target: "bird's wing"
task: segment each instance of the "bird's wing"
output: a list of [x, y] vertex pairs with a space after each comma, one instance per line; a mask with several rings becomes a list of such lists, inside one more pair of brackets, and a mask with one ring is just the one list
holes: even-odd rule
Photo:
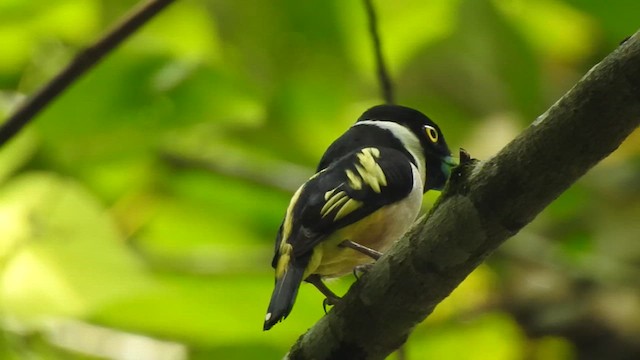
[[404, 154], [394, 149], [366, 147], [350, 153], [336, 161], [305, 183], [293, 197], [278, 236], [279, 243], [276, 250], [275, 263], [278, 256], [278, 250], [284, 242], [292, 246], [294, 259], [308, 254], [317, 244], [340, 228], [356, 222], [386, 205], [391, 204], [404, 198], [410, 193], [414, 185], [412, 165]]

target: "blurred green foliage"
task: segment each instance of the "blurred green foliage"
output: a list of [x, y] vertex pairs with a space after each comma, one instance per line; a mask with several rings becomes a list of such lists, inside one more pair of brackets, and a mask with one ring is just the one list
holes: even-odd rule
[[[0, 150], [0, 357], [4, 359], [260, 359], [281, 358], [294, 341], [323, 314], [321, 294], [303, 285], [294, 311], [284, 323], [265, 333], [260, 330], [273, 282], [270, 264], [274, 236], [292, 190], [309, 175], [327, 145], [348, 127], [364, 109], [380, 101], [364, 8], [359, 0], [259, 1], [184, 0], [172, 5], [59, 98], [32, 125]], [[407, 352], [409, 359], [568, 359], [585, 356], [580, 339], [562, 325], [603, 323], [629, 345], [638, 344], [640, 309], [640, 222], [640, 136], [636, 132], [610, 157], [555, 202], [538, 219], [471, 275], [408, 340]], [[378, 3], [381, 34], [400, 102], [424, 111], [441, 125], [452, 148], [463, 147], [480, 159], [491, 156], [572, 86], [589, 68], [639, 28], [636, 1], [562, 0], [406, 0]], [[22, 99], [44, 83], [134, 4], [133, 0], [0, 0], [0, 113], [4, 117]], [[340, 293], [346, 292], [352, 278], [330, 284]], [[426, 207], [438, 196], [427, 194]]]

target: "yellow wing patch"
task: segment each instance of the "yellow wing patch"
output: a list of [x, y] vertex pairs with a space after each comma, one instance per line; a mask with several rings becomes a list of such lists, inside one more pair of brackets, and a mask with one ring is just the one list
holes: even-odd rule
[[386, 177], [382, 169], [379, 165], [376, 160], [380, 155], [380, 151], [375, 148], [366, 148], [361, 150], [357, 155], [360, 164], [356, 164], [356, 169], [361, 179], [377, 193], [381, 193], [381, 187], [387, 185]]
[[[334, 209], [341, 206], [350, 199], [346, 193], [347, 192], [341, 191], [334, 193], [335, 189], [325, 193], [325, 199], [327, 199], [324, 205], [321, 210], [321, 216], [324, 217]], [[332, 193], [328, 197], [328, 199], [326, 195]]]
[[295, 193], [293, 196], [287, 209], [283, 225], [282, 240], [281, 240], [283, 244], [287, 242], [291, 233], [292, 229], [293, 221], [293, 209], [305, 185], [303, 184]]
[[362, 178], [354, 173], [352, 170], [348, 169], [346, 171], [347, 178], [348, 176], [349, 185], [352, 189], [357, 190], [363, 189], [362, 188]]
[[[387, 179], [382, 169], [376, 160], [380, 155], [379, 149], [375, 148], [364, 148], [356, 155], [359, 163], [355, 164], [356, 171], [349, 169], [345, 170], [349, 187], [354, 190], [360, 190], [366, 185], [370, 187], [375, 193], [380, 193], [383, 186], [387, 186]], [[350, 198], [345, 191], [340, 191], [336, 188], [325, 192], [324, 196], [325, 202], [319, 214], [324, 218], [333, 211], [337, 210], [333, 220], [336, 221], [346, 216], [361, 207], [364, 204], [360, 201]]]
[[282, 241], [280, 245], [279, 254], [281, 255], [278, 259], [276, 270], [276, 277], [281, 278], [285, 273], [290, 261], [293, 250], [292, 245]]
[[342, 206], [334, 218], [334, 222], [342, 218], [356, 210], [362, 206], [364, 204], [360, 201], [359, 201], [352, 199], [348, 199]]
[[326, 201], [320, 212], [321, 216], [325, 217], [334, 210], [336, 209], [338, 210], [334, 218], [334, 222], [346, 216], [356, 210], [362, 206], [362, 202], [353, 199], [348, 196], [345, 191], [340, 191], [336, 193], [336, 189], [325, 192], [325, 199]]

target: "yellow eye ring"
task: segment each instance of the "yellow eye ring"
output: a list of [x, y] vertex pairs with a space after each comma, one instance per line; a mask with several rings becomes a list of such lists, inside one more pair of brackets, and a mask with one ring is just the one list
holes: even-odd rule
[[425, 131], [430, 141], [431, 141], [434, 143], [438, 142], [439, 137], [438, 132], [434, 127], [427, 125], [425, 127]]

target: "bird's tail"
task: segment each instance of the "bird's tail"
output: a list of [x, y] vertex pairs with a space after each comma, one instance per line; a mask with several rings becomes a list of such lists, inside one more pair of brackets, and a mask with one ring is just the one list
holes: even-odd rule
[[298, 290], [303, 279], [304, 269], [294, 265], [293, 263], [289, 263], [282, 276], [276, 278], [275, 288], [270, 301], [265, 319], [263, 330], [269, 330], [272, 326], [286, 318], [290, 312], [294, 304]]

